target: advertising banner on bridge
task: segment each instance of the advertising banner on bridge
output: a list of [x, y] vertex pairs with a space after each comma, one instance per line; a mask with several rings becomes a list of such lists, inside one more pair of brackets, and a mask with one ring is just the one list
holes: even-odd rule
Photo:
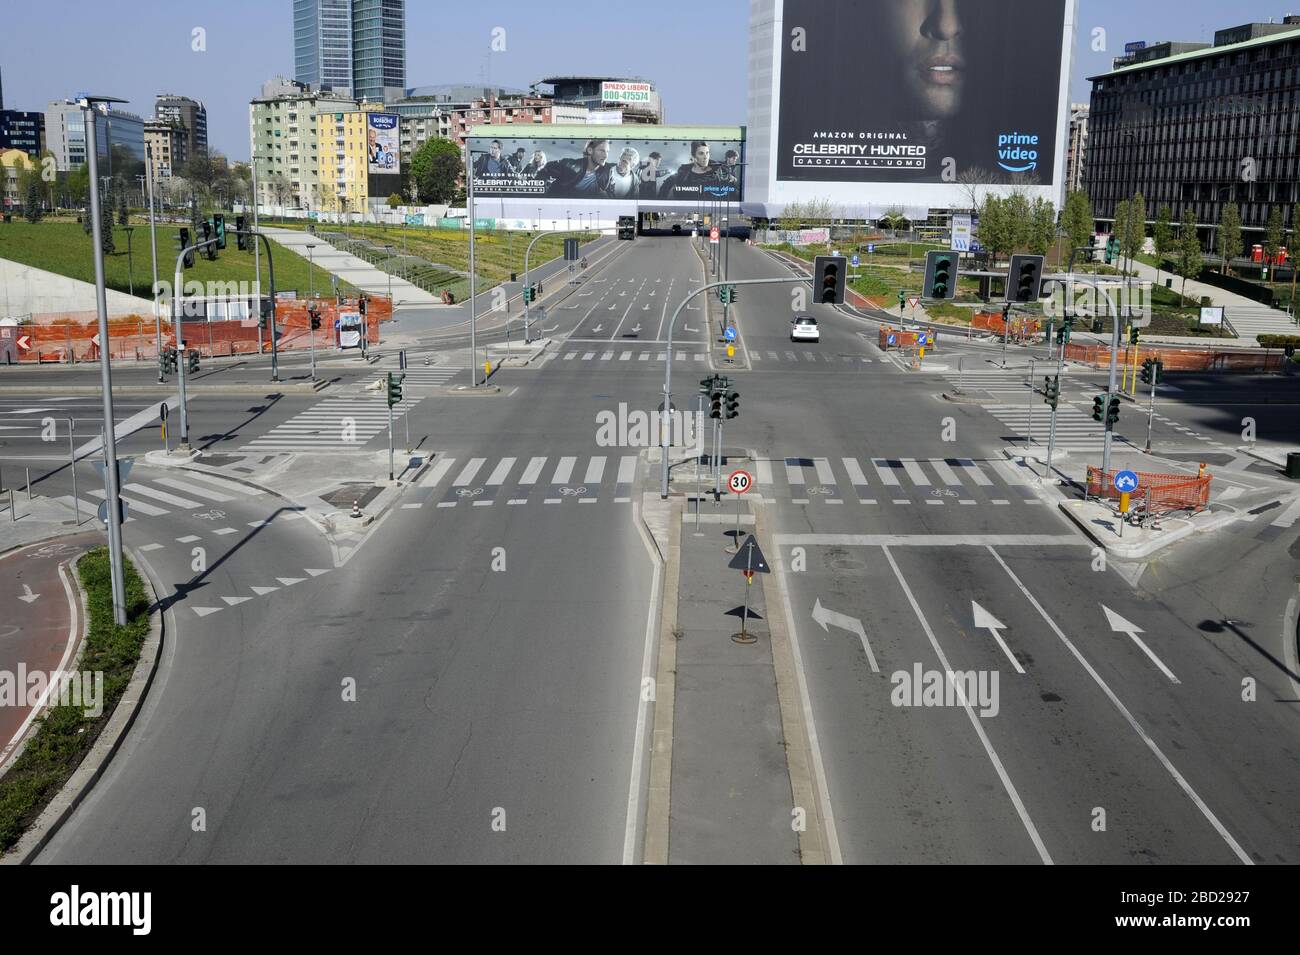
[[540, 136], [503, 136], [499, 138], [473, 137], [469, 139], [476, 199], [498, 198], [562, 198], [643, 201], [739, 201], [742, 197], [743, 142], [731, 140], [656, 140], [629, 138], [572, 139]]
[[749, 201], [781, 207], [792, 202], [827, 199], [834, 205], [869, 210], [894, 206], [918, 210], [959, 206], [963, 181], [1027, 188], [1029, 194], [1060, 202], [1071, 51], [1075, 32], [1076, 0], [895, 0], [851, 3], [826, 0], [757, 0], [750, 27], [764, 36], [757, 63], [751, 63], [751, 101], [772, 117], [761, 132], [750, 129]]

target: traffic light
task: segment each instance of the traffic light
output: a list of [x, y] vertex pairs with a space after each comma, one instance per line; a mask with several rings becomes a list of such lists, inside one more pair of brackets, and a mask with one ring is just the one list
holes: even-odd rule
[[845, 295], [846, 258], [840, 256], [816, 256], [814, 266], [813, 290], [818, 303], [836, 305], [843, 304]]
[[165, 376], [170, 370], [170, 359], [168, 350], [164, 349], [158, 353], [158, 362], [160, 374]]
[[1152, 375], [1154, 383], [1159, 384], [1163, 378], [1163, 363], [1160, 359], [1155, 359], [1152, 368]]
[[319, 310], [314, 304], [308, 307], [309, 323], [312, 331], [320, 330], [321, 325], [321, 319]]
[[1060, 392], [1060, 387], [1059, 376], [1046, 376], [1044, 387], [1045, 401], [1054, 411], [1058, 407]]
[[1003, 320], [1005, 324], [1010, 322], [1010, 303], [1004, 305], [1002, 315]]
[[239, 214], [236, 218], [237, 242], [237, 249], [241, 251], [247, 250], [249, 241], [249, 237], [245, 235], [246, 221], [246, 217]]
[[1093, 403], [1092, 416], [1093, 420], [1100, 423], [1105, 419], [1105, 407], [1107, 395], [1101, 394], [1094, 397]]
[[1154, 371], [1154, 359], [1147, 359], [1143, 361], [1142, 370], [1140, 374], [1141, 380], [1144, 384], [1148, 384], [1152, 383]]
[[192, 374], [198, 372], [200, 368], [200, 354], [198, 350], [189, 350], [187, 356], [187, 371]]
[[223, 214], [214, 214], [213, 220], [215, 235], [217, 241], [216, 248], [222, 250], [226, 249], [226, 232]]
[[535, 288], [531, 285], [525, 287], [523, 290], [523, 299], [526, 304], [531, 304], [536, 298]]
[[904, 310], [905, 304], [905, 291], [899, 289], [898, 298], [900, 313]]
[[387, 374], [387, 403], [390, 408], [401, 402], [402, 397], [404, 374], [399, 374], [391, 372]]
[[1120, 399], [1117, 397], [1111, 397], [1107, 408], [1106, 423], [1109, 428], [1119, 421], [1120, 405]]
[[[179, 230], [177, 252], [187, 249], [191, 244], [191, 237], [189, 228], [181, 227]], [[189, 268], [194, 266], [194, 255], [192, 250], [185, 252], [182, 264], [183, 268]]]
[[363, 294], [359, 296], [358, 303], [358, 307], [359, 313], [364, 317], [367, 313], [367, 297]]
[[1135, 326], [1131, 326], [1129, 336], [1129, 344], [1135, 346], [1139, 344], [1140, 338], [1140, 329]]
[[955, 298], [958, 263], [957, 253], [938, 250], [931, 250], [927, 255], [924, 285], [924, 297], [942, 300]]
[[715, 390], [710, 395], [711, 410], [710, 411], [710, 417], [714, 419], [721, 419], [723, 416], [723, 411], [724, 393], [719, 390]]
[[1112, 237], [1107, 241], [1105, 253], [1105, 260], [1106, 264], [1112, 264], [1120, 255], [1120, 244], [1118, 238]]
[[738, 417], [740, 397], [738, 391], [732, 391], [726, 395], [726, 419], [732, 419]]
[[1036, 302], [1040, 297], [1044, 260], [1042, 255], [1012, 255], [1007, 283], [1007, 301], [1023, 303]]
[[[201, 241], [205, 243], [209, 241], [212, 237], [212, 223], [208, 220], [204, 220], [200, 223]], [[204, 247], [203, 254], [210, 260], [215, 260], [216, 257], [215, 248], [209, 245]]]

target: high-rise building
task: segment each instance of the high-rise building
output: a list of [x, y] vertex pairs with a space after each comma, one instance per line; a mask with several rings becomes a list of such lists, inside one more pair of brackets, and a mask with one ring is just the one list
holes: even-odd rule
[[318, 178], [317, 112], [346, 112], [356, 109], [356, 102], [335, 93], [313, 90], [305, 84], [279, 77], [263, 85], [261, 96], [250, 102], [250, 132], [252, 155], [256, 170], [259, 199], [261, 203], [316, 210], [321, 207], [322, 188]]
[[1300, 227], [1290, 219], [1300, 195], [1300, 17], [1287, 16], [1282, 23], [1248, 24], [1217, 31], [1212, 45], [1193, 43], [1129, 44], [1129, 53], [1117, 60], [1110, 71], [1090, 78], [1092, 86], [1084, 183], [1099, 223], [1112, 222], [1117, 202], [1142, 192], [1149, 215], [1167, 204], [1176, 221], [1190, 212], [1211, 242], [1225, 204], [1237, 204], [1248, 243], [1260, 241], [1272, 211], [1280, 206], [1286, 228]]
[[185, 96], [164, 93], [157, 96], [155, 104], [155, 120], [178, 128], [183, 134], [178, 138], [174, 165], [178, 168], [189, 159], [207, 154], [208, 147], [207, 115], [204, 103]]
[[38, 160], [44, 147], [45, 118], [43, 113], [25, 111], [0, 109], [0, 151], [11, 149], [21, 149], [34, 160]]
[[1067, 191], [1079, 191], [1082, 186], [1087, 144], [1089, 108], [1087, 104], [1071, 104], [1070, 108], [1066, 164], [1067, 179], [1066, 184]]
[[144, 135], [153, 176], [155, 180], [167, 179], [180, 174], [182, 160], [177, 158], [184, 150], [184, 134], [183, 130], [169, 123], [154, 121], [145, 124]]
[[294, 0], [295, 79], [319, 90], [379, 103], [387, 95], [400, 96], [405, 83], [405, 0]]
[[[112, 158], [115, 150], [125, 150], [130, 157], [141, 162], [145, 161], [144, 138], [145, 119], [135, 114], [115, 109], [101, 102], [94, 109], [96, 120], [96, 133], [101, 175], [113, 175]], [[85, 124], [81, 106], [70, 100], [51, 102], [45, 112], [46, 146], [54, 156], [57, 168], [62, 172], [74, 169], [87, 162]]]

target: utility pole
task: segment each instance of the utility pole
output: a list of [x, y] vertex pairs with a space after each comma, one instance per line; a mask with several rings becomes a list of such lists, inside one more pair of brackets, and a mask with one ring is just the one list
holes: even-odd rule
[[102, 238], [101, 199], [98, 188], [97, 121], [98, 103], [126, 102], [120, 98], [82, 94], [77, 98], [84, 119], [90, 192], [93, 247], [101, 374], [103, 419], [103, 452], [110, 568], [114, 621], [120, 626], [127, 623], [122, 546], [121, 507], [112, 389], [109, 330], [108, 326]]
[[471, 344], [471, 388], [477, 387], [478, 380], [476, 338], [476, 297], [475, 218], [472, 152], [467, 141], [466, 151], [467, 212], [470, 222], [469, 255], [470, 277], [470, 305], [471, 309], [470, 322]]

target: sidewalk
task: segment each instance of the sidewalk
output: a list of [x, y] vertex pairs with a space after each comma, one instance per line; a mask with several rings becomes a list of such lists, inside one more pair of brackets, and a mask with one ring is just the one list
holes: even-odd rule
[[[1250, 347], [1256, 345], [1260, 334], [1300, 334], [1296, 324], [1286, 313], [1232, 292], [1200, 282], [1188, 280], [1184, 292], [1191, 300], [1198, 301], [1206, 295], [1215, 306], [1224, 306], [1228, 320], [1238, 333], [1240, 343]], [[1133, 261], [1133, 266], [1140, 279], [1162, 284], [1165, 279], [1173, 278], [1175, 291], [1183, 291], [1183, 281], [1163, 270], [1157, 275], [1156, 269], [1139, 261]], [[1192, 339], [1192, 343], [1205, 344], [1204, 339]], [[1163, 337], [1149, 340], [1172, 341]], [[1220, 343], [1231, 340], [1215, 340]]]
[[[415, 305], [423, 307], [441, 306], [440, 300], [428, 292], [406, 281], [381, 270], [357, 257], [340, 251], [319, 236], [302, 230], [278, 228], [263, 226], [261, 231], [286, 248], [371, 295], [387, 296], [391, 287], [394, 308], [404, 305]], [[315, 247], [310, 251], [305, 247], [309, 244]]]

